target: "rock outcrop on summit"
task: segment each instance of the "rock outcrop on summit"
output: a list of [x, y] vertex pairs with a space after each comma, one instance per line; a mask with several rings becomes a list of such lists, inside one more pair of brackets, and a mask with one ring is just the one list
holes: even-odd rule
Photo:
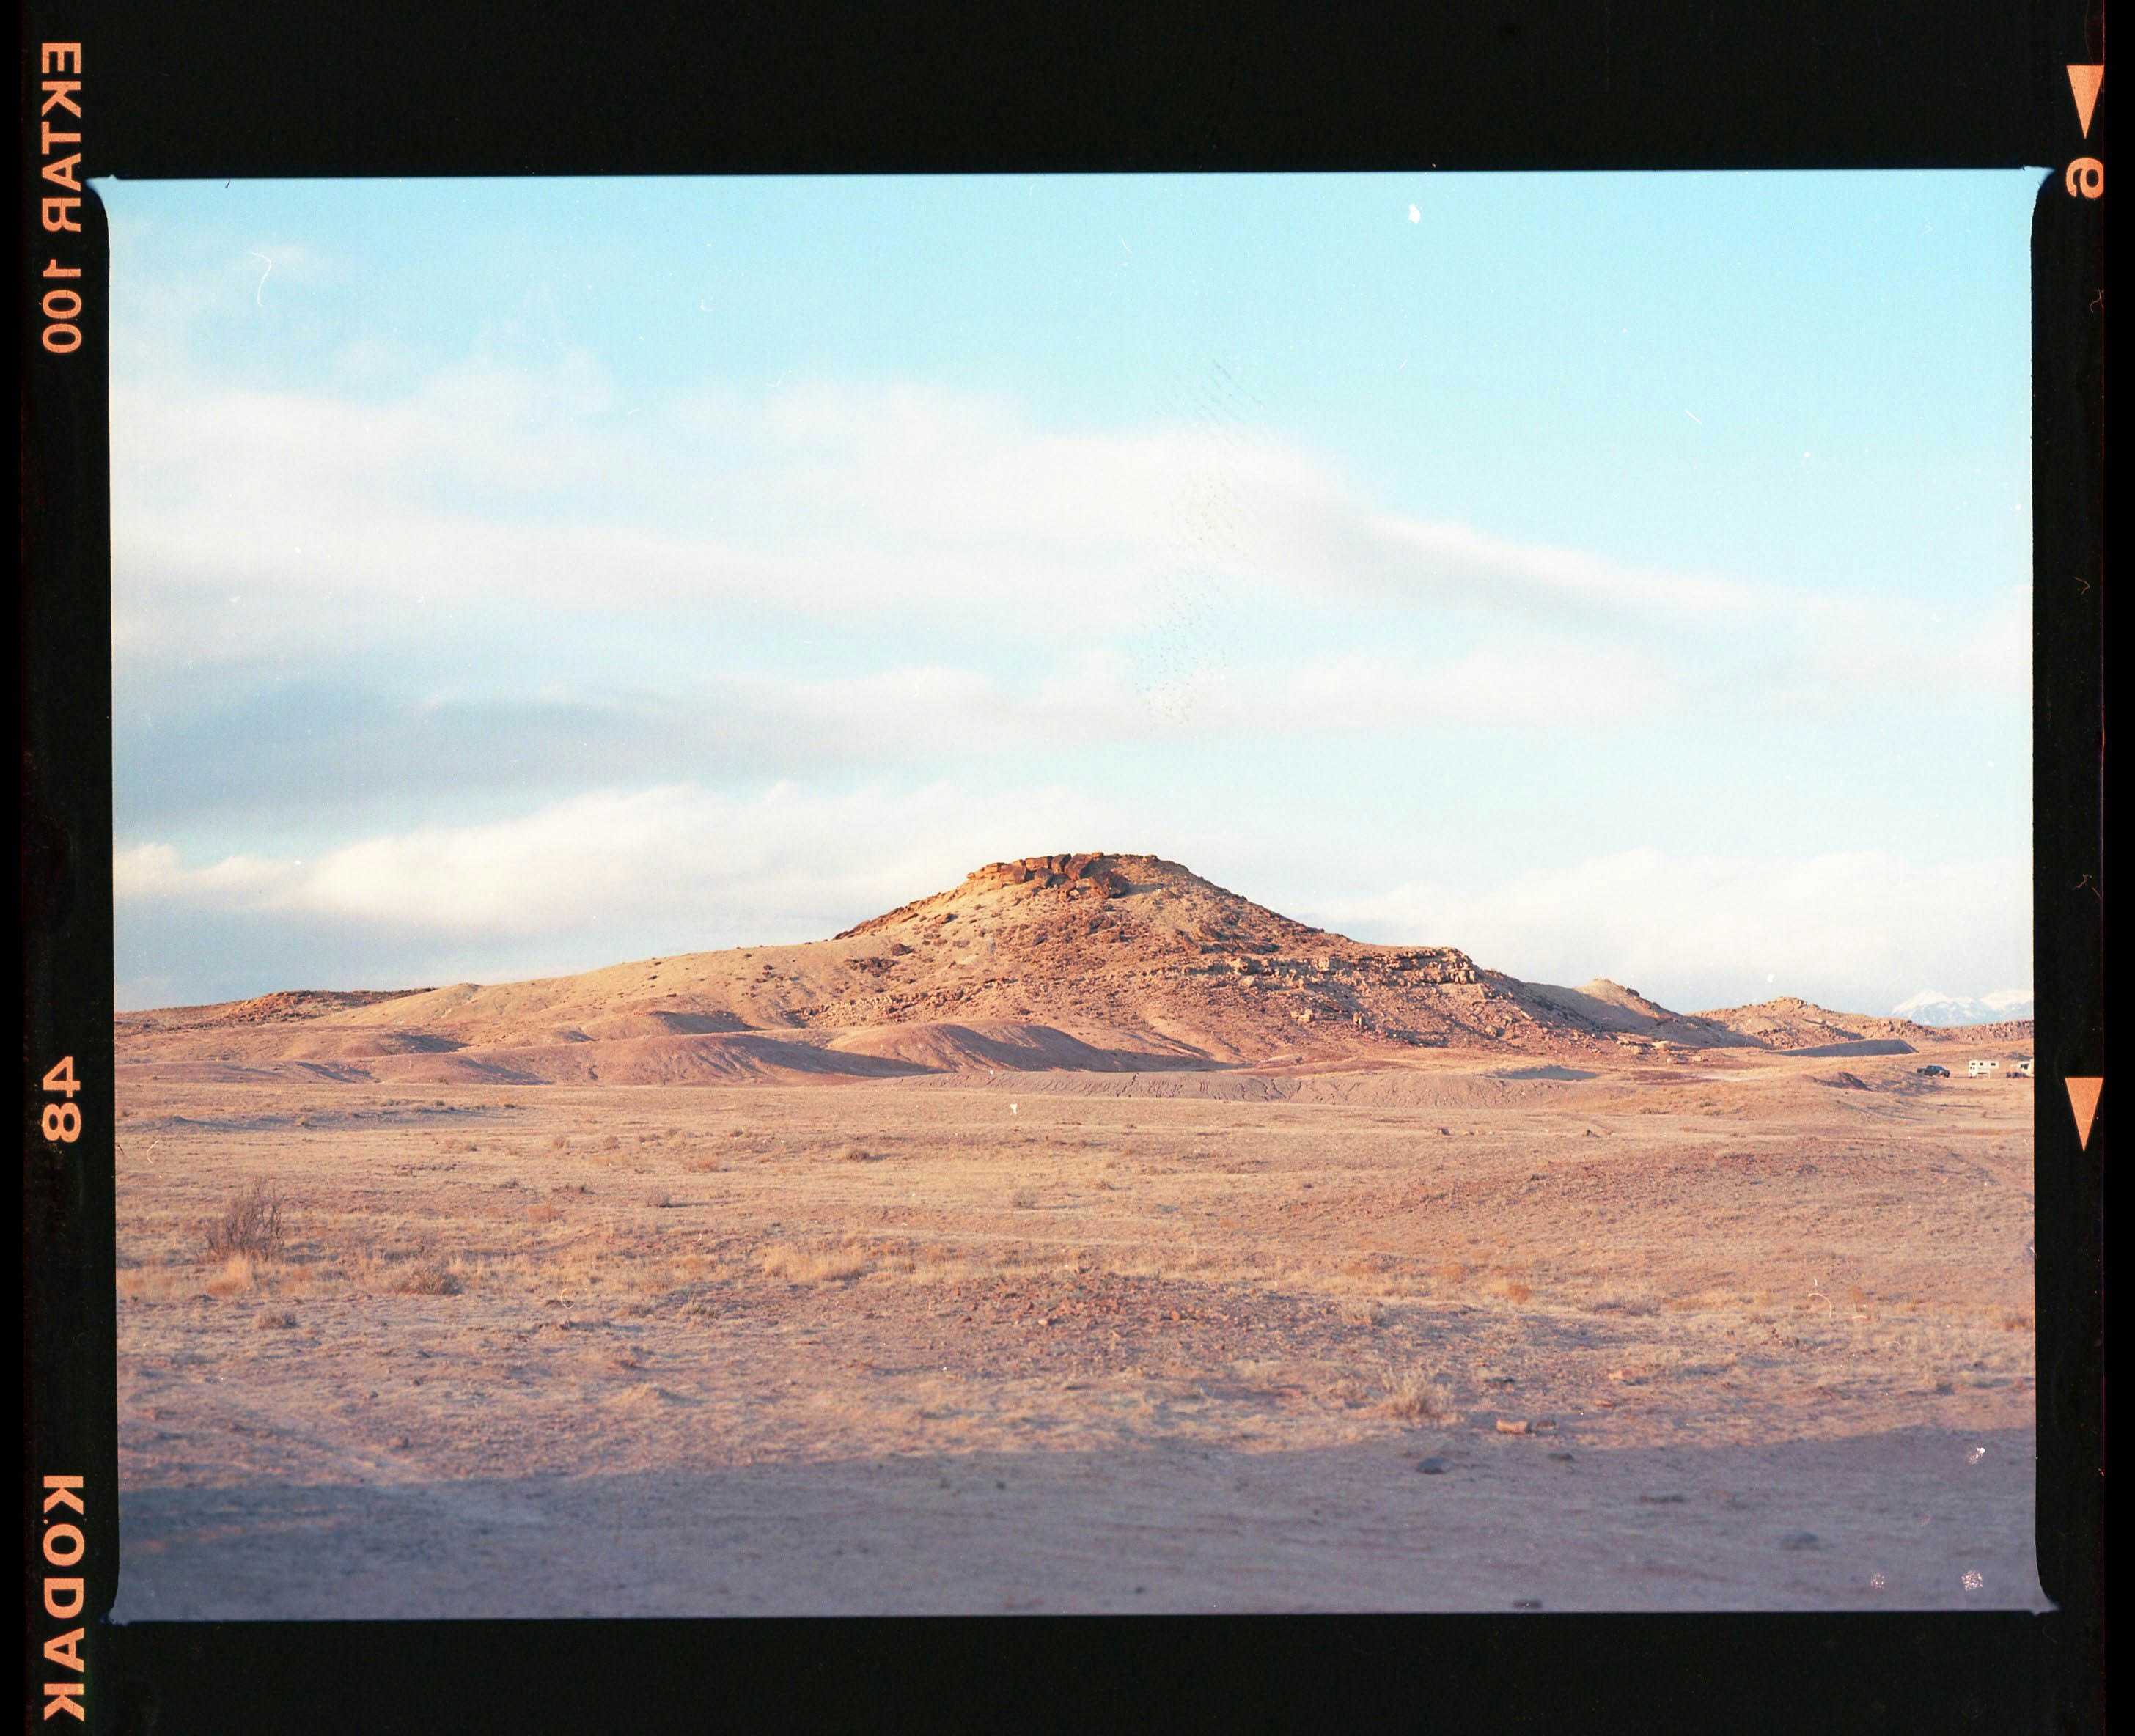
[[1453, 1048], [1552, 1057], [1938, 1041], [1926, 1028], [1832, 1014], [1797, 1001], [1682, 1016], [1606, 981], [1573, 989], [1532, 984], [1482, 967], [1454, 946], [1366, 944], [1286, 918], [1160, 857], [1098, 852], [1025, 858], [980, 868], [957, 887], [897, 907], [823, 941], [666, 956], [562, 978], [385, 994], [288, 993], [228, 1005], [120, 1015], [116, 1032], [121, 1061], [226, 1077], [253, 1073], [409, 1082], [729, 1083], [753, 1079], [805, 1082], [976, 1070], [1122, 1071], [1386, 1065], [1421, 1050]]

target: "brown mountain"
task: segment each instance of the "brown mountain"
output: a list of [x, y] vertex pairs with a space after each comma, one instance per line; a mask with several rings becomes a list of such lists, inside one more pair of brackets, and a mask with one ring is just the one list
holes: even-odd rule
[[1746, 1006], [1716, 1010], [1696, 1017], [1736, 1031], [1772, 1049], [1792, 1050], [1863, 1041], [1900, 1041], [1915, 1046], [1954, 1042], [1987, 1045], [2031, 1042], [2035, 1028], [2032, 1021], [2002, 1021], [1987, 1024], [1948, 1028], [1924, 1026], [1906, 1019], [1836, 1012], [1796, 998], [1786, 997]]
[[1575, 990], [1528, 983], [1484, 969], [1453, 947], [1372, 945], [1291, 921], [1157, 857], [1092, 853], [991, 863], [956, 887], [874, 917], [826, 941], [672, 955], [559, 978], [483, 986], [470, 984], [390, 994], [289, 994], [222, 1006], [121, 1015], [117, 1030], [120, 1060], [220, 1075], [307, 1073], [353, 1081], [674, 1083], [764, 1078], [821, 1081], [950, 1071], [1158, 1071], [1262, 1065], [1374, 1065], [1421, 1049], [1451, 1047], [1548, 1056], [1939, 1039], [1924, 1028], [1824, 1013], [1798, 1001], [1686, 1017], [1606, 981]]

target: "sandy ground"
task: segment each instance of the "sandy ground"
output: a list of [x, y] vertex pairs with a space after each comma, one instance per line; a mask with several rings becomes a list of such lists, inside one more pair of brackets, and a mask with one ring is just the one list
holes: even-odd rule
[[[1394, 1070], [907, 1079], [789, 1088], [402, 1087], [174, 1082], [123, 1069], [119, 1206], [122, 1619], [1038, 1611], [2043, 1607], [2033, 1565], [2030, 1085], [1915, 1077], [1916, 1056], [1833, 1061], [1738, 1054], [1701, 1067], [1543, 1069], [1440, 1052]], [[272, 1257], [211, 1256], [212, 1226], [253, 1182], [282, 1195], [286, 1236]]]

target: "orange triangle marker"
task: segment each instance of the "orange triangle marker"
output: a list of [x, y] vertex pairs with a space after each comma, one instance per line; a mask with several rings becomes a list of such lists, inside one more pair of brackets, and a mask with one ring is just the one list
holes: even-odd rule
[[2074, 99], [2084, 136], [2087, 137], [2104, 69], [2102, 64], [2087, 65], [2069, 64], [2066, 69]]
[[2079, 1144], [2086, 1150], [2103, 1086], [2102, 1077], [2069, 1077], [2065, 1081], [2079, 1132]]

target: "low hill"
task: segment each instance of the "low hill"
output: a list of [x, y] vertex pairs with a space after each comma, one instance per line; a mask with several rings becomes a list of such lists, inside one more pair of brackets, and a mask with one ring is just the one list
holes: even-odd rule
[[2034, 1028], [2031, 1021], [2004, 1021], [1992, 1024], [1953, 1028], [1929, 1026], [1904, 1018], [1840, 1013], [1789, 996], [1750, 1005], [1714, 1010], [1694, 1017], [1747, 1037], [1769, 1049], [1797, 1050], [1874, 1041], [1899, 1041], [1915, 1047], [1966, 1044], [2030, 1043]]
[[1265, 1064], [1372, 1063], [1420, 1049], [1460, 1048], [1553, 1056], [1656, 1049], [1798, 1048], [1900, 1035], [1939, 1040], [1929, 1028], [1834, 1014], [1795, 1000], [1683, 1016], [1607, 981], [1570, 990], [1487, 971], [1453, 946], [1366, 944], [1281, 916], [1164, 858], [1090, 852], [990, 863], [954, 887], [877, 916], [825, 941], [669, 955], [568, 976], [483, 986], [471, 983], [397, 993], [280, 994], [232, 1004], [122, 1015], [116, 1031], [121, 1059], [241, 1076], [246, 1071], [409, 1081], [670, 1083], [751, 1079], [812, 1081], [969, 1071], [1159, 1071]]

